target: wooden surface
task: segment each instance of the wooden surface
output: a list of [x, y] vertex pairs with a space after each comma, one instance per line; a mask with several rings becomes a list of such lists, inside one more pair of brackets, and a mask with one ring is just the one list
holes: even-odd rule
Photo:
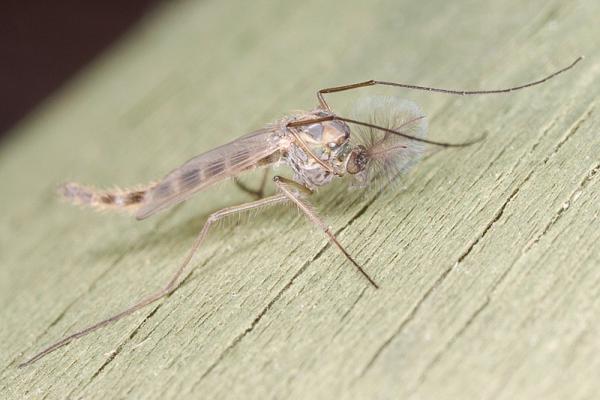
[[[368, 2], [321, 1], [287, 2], [169, 2], [147, 17], [142, 24], [28, 118], [0, 150], [0, 389], [3, 399], [348, 398], [353, 399], [593, 399], [600, 393], [600, 114], [597, 97], [600, 90], [599, 1], [409, 2], [385, 0]], [[18, 370], [15, 365], [63, 335], [109, 315], [165, 283], [210, 211], [248, 199], [229, 183], [195, 197], [180, 209], [142, 222], [112, 214], [98, 214], [62, 205], [52, 196], [55, 184], [68, 179], [104, 186], [125, 186], [153, 180], [192, 156], [269, 122], [290, 110], [313, 108], [317, 88], [374, 78], [457, 88], [496, 88], [532, 80], [565, 65], [583, 53], [587, 59], [572, 72], [538, 88], [505, 96], [461, 98], [396, 90], [371, 88], [331, 98], [337, 110], [344, 111], [352, 99], [370, 93], [397, 94], [420, 103], [429, 118], [431, 139], [460, 141], [488, 133], [486, 141], [468, 148], [440, 151], [422, 162], [394, 189], [379, 194], [348, 191], [343, 183], [324, 189], [313, 200], [347, 247], [383, 287], [374, 291], [294, 209], [272, 209], [219, 226], [194, 261], [195, 272], [172, 297], [76, 342], [29, 367]]]

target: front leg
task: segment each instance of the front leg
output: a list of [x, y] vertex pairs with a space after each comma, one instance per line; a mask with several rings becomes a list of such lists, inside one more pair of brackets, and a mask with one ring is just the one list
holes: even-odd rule
[[278, 176], [274, 176], [273, 180], [278, 189], [301, 210], [310, 221], [321, 229], [327, 235], [329, 239], [343, 254], [358, 270], [368, 281], [371, 285], [377, 289], [380, 287], [377, 284], [355, 260], [351, 256], [340, 243], [331, 229], [318, 215], [311, 205], [302, 198], [302, 194], [312, 194], [311, 190], [295, 181]]

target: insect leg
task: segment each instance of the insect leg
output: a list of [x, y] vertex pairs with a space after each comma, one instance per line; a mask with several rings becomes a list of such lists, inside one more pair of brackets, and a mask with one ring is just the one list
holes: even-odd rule
[[268, 178], [269, 172], [269, 170], [265, 168], [261, 181], [261, 183], [258, 191], [260, 198], [264, 197], [264, 194]]
[[256, 190], [252, 189], [242, 182], [236, 177], [234, 177], [234, 181], [238, 188], [256, 198], [259, 199], [263, 198], [267, 181], [269, 170], [265, 168], [263, 174], [259, 188]]
[[377, 284], [366, 272], [352, 257], [341, 244], [336, 237], [329, 226], [327, 226], [308, 202], [302, 199], [301, 193], [312, 193], [312, 191], [296, 182], [276, 175], [273, 180], [280, 191], [300, 209], [310, 221], [323, 230], [330, 240], [343, 254], [358, 270], [368, 281], [374, 288], [380, 288]]
[[270, 197], [247, 203], [222, 209], [211, 214], [208, 218], [190, 250], [176, 271], [171, 277], [166, 285], [161, 289], [149, 295], [133, 305], [118, 313], [106, 319], [89, 326], [89, 327], [67, 336], [41, 351], [23, 363], [19, 364], [19, 368], [32, 364], [48, 354], [66, 345], [72, 341], [110, 324], [160, 299], [173, 293], [191, 272], [190, 270], [186, 276], [182, 278], [184, 272], [195, 253], [204, 241], [210, 228], [214, 223], [227, 216], [237, 213], [288, 201], [288, 197], [283, 194], [278, 194]]
[[409, 89], [419, 90], [458, 95], [480, 95], [489, 94], [508, 93], [514, 91], [541, 84], [574, 67], [574, 66], [584, 58], [580, 56], [568, 66], [556, 71], [545, 77], [535, 81], [508, 88], [489, 90], [475, 90], [469, 91], [438, 88], [422, 86], [412, 84], [408, 84], [373, 80], [351, 84], [321, 89], [317, 93], [317, 98], [321, 108], [327, 111], [332, 111], [324, 98], [324, 94], [345, 91], [368, 86], [377, 85], [382, 85], [399, 87]]

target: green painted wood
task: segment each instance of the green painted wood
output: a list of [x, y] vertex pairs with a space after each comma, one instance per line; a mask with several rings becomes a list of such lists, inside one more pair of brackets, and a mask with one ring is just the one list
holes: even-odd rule
[[[600, 88], [598, 1], [402, 2], [388, 0], [309, 2], [169, 2], [148, 16], [129, 36], [113, 47], [16, 128], [15, 135], [0, 148], [1, 219], [0, 232], [0, 391], [5, 399], [187, 398], [592, 399], [600, 390], [600, 228], [600, 116], [597, 99]], [[54, 198], [53, 189], [60, 181], [73, 180], [104, 186], [137, 184], [155, 179], [190, 157], [269, 122], [292, 109], [312, 108], [318, 88], [373, 78], [459, 88], [493, 88], [526, 82], [567, 64], [582, 53], [588, 58], [571, 73], [537, 88], [506, 96], [465, 98], [373, 88], [331, 97], [336, 109], [344, 111], [351, 100], [368, 93], [399, 94], [420, 103], [430, 118], [430, 138], [459, 141], [487, 133], [486, 141], [468, 148], [436, 152], [403, 178], [400, 187], [380, 193], [349, 192], [343, 183], [321, 190], [314, 201], [347, 247], [383, 287], [374, 291], [296, 211], [285, 208], [268, 210], [219, 226], [196, 257], [193, 276], [168, 299], [74, 343], [24, 370], [15, 365], [65, 334], [114, 313], [165, 282], [211, 211], [248, 199], [229, 183], [197, 196], [180, 209], [142, 222], [112, 214], [97, 214], [63, 205]]]

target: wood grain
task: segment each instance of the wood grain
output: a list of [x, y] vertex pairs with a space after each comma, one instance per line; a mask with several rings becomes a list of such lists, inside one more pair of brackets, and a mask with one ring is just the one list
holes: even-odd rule
[[[0, 149], [1, 214], [0, 237], [0, 389], [3, 399], [209, 398], [514, 399], [593, 399], [600, 390], [600, 228], [600, 118], [597, 96], [600, 90], [598, 1], [415, 2], [384, 0], [361, 2], [300, 2], [169, 2], [150, 15], [130, 35], [95, 62], [16, 129], [12, 139]], [[420, 103], [430, 119], [430, 138], [456, 142], [487, 133], [486, 141], [467, 148], [436, 152], [403, 178], [399, 186], [381, 193], [348, 191], [343, 182], [318, 193], [314, 201], [348, 249], [383, 286], [375, 291], [294, 209], [270, 209], [216, 228], [194, 262], [195, 271], [170, 298], [76, 342], [25, 369], [15, 365], [65, 334], [114, 313], [165, 282], [211, 211], [248, 199], [229, 183], [198, 195], [179, 210], [142, 221], [70, 208], [55, 201], [53, 187], [66, 179], [103, 186], [127, 186], [154, 180], [190, 157], [265, 124], [294, 109], [311, 109], [317, 88], [374, 79], [469, 89], [504, 87], [537, 79], [583, 55], [587, 58], [570, 73], [534, 89], [508, 95], [468, 98], [374, 88], [329, 97], [336, 110], [346, 111], [351, 100], [368, 93], [397, 94]]]

